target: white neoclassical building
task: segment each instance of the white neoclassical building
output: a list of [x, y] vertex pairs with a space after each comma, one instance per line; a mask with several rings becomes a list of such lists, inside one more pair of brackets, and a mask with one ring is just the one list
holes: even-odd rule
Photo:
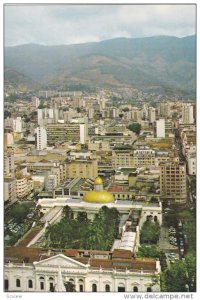
[[160, 291], [159, 281], [153, 284], [153, 278], [159, 277], [160, 269], [160, 262], [152, 259], [147, 260], [134, 258], [132, 251], [122, 250], [115, 250], [112, 252], [101, 251], [71, 250], [67, 250], [63, 253], [50, 253], [40, 248], [29, 248], [13, 247], [5, 251], [5, 270], [4, 268], [5, 291], [11, 291], [20, 292], [29, 291], [46, 292], [51, 291], [62, 292], [66, 291], [64, 283], [70, 283], [74, 285], [74, 290], [78, 292], [152, 292], [156, 292]]

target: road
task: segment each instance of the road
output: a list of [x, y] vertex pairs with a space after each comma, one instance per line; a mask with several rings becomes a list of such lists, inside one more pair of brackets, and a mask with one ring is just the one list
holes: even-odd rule
[[172, 252], [176, 251], [177, 253], [178, 249], [177, 247], [170, 244], [169, 241], [169, 234], [168, 229], [169, 228], [161, 226], [163, 227], [161, 227], [161, 232], [159, 242], [159, 247], [162, 251], [167, 252]]

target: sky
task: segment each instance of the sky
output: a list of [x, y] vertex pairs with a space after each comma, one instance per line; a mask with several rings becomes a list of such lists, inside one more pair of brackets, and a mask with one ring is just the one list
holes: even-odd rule
[[77, 5], [51, 5], [38, 4], [32, 5], [18, 4], [10, 5], [6, 4], [4, 7], [4, 46], [10, 46], [31, 43], [46, 45], [52, 45], [73, 44], [89, 42], [93, 42], [120, 37], [146, 37], [158, 35], [168, 35], [180, 37], [195, 34], [196, 23], [195, 22], [195, 5], [189, 4], [166, 5], [162, 4], [150, 5], [146, 4], [142, 5], [102, 5]]

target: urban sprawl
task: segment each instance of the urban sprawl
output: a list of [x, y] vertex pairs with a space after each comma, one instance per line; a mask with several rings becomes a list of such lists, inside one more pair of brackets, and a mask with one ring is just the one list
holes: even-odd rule
[[131, 88], [99, 89], [95, 92], [77, 91], [55, 91], [51, 90], [19, 93], [5, 93], [4, 106], [4, 236], [4, 290], [10, 292], [155, 292], [196, 292], [196, 232], [195, 228], [196, 206], [196, 105], [195, 101], [174, 96], [157, 95]]

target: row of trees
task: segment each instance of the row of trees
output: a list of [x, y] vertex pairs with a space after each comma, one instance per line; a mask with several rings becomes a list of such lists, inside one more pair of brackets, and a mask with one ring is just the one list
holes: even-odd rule
[[172, 225], [176, 227], [180, 218], [183, 224], [182, 233], [187, 236], [187, 243], [185, 244], [186, 250], [185, 260], [178, 261], [173, 264], [168, 268], [165, 269], [161, 277], [162, 291], [173, 292], [187, 292], [185, 291], [196, 292], [196, 215], [194, 211], [186, 210], [181, 210], [177, 212], [177, 207], [172, 207], [172, 208], [165, 217], [165, 221], [167, 225]]
[[187, 292], [185, 291], [195, 292], [196, 290], [196, 256], [191, 253], [188, 253], [185, 257], [185, 261], [178, 261], [165, 270], [162, 274], [161, 279], [161, 283], [162, 291], [165, 292]]
[[109, 209], [105, 206], [100, 209], [100, 210], [92, 222], [88, 219], [84, 213], [78, 213], [77, 219], [73, 219], [73, 214], [70, 208], [68, 207], [65, 208], [63, 217], [60, 222], [50, 225], [47, 229], [45, 234], [48, 246], [57, 248], [62, 249], [62, 248], [87, 249], [105, 250], [109, 250], [112, 245], [114, 238], [118, 235], [119, 216], [119, 212], [114, 208]]

